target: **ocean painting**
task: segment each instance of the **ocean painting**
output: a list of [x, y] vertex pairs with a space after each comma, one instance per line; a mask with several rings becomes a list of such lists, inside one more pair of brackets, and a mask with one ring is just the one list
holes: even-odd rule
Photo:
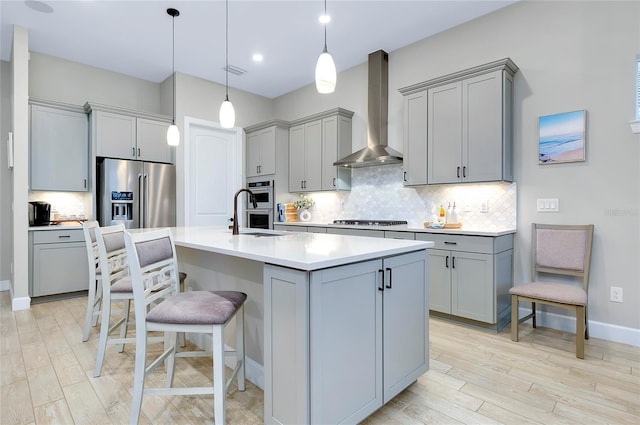
[[539, 117], [539, 164], [546, 164], [581, 161], [585, 161], [585, 138], [586, 110], [575, 111]]

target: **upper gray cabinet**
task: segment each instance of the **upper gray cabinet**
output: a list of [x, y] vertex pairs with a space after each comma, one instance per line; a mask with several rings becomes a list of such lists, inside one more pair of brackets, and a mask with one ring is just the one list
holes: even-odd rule
[[96, 104], [86, 104], [84, 109], [91, 113], [91, 133], [95, 149], [95, 156], [124, 159], [139, 160], [167, 163], [172, 163], [172, 148], [166, 143], [166, 131], [171, 122], [169, 117], [145, 113]]
[[246, 177], [257, 177], [276, 174], [278, 168], [278, 163], [284, 161], [286, 164], [286, 157], [281, 157], [283, 145], [285, 149], [288, 145], [289, 131], [289, 126], [287, 122], [276, 120], [271, 121], [245, 128], [246, 136]]
[[30, 189], [34, 191], [87, 191], [89, 183], [89, 142], [88, 119], [87, 115], [82, 108], [58, 103], [53, 103], [30, 99]]
[[470, 182], [513, 181], [512, 158], [512, 139], [513, 77], [518, 67], [507, 57], [501, 60], [400, 89], [404, 97], [404, 185], [417, 185]]
[[333, 166], [333, 162], [349, 154], [352, 146], [352, 120], [353, 112], [339, 108], [338, 108], [291, 122], [289, 137], [289, 192], [303, 192], [341, 190], [349, 190], [351, 182], [351, 170]]

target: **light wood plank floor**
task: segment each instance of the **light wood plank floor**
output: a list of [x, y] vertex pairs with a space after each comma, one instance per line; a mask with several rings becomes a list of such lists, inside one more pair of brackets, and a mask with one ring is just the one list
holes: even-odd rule
[[[585, 423], [640, 424], [640, 348], [591, 338], [586, 345], [586, 359], [575, 359], [573, 335], [544, 328], [532, 329], [523, 324], [520, 343], [511, 342], [507, 329], [498, 334], [450, 323], [439, 318], [430, 321], [430, 346], [431, 370], [410, 387], [364, 422], [368, 424], [455, 424], [581, 424]], [[80, 342], [86, 305], [86, 297], [33, 305], [30, 311], [11, 312], [9, 294], [0, 291], [0, 424], [128, 424], [133, 374], [134, 346], [126, 346], [124, 353], [118, 353], [115, 346], [109, 347], [101, 378], [92, 378], [99, 328], [93, 328], [88, 343]], [[211, 396], [177, 397], [145, 397], [141, 419], [142, 424], [213, 424], [213, 400]], [[263, 422], [263, 395], [260, 389], [248, 382], [246, 392], [232, 391], [228, 398], [227, 418], [229, 424], [255, 424]], [[208, 383], [211, 371], [210, 362], [205, 359], [180, 359], [176, 375], [176, 384]], [[149, 379], [161, 383], [163, 370], [159, 368]]]

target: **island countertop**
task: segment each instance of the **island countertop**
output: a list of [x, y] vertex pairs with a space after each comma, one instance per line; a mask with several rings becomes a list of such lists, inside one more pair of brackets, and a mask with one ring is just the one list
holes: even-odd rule
[[[310, 271], [420, 250], [433, 247], [433, 242], [389, 239], [374, 239], [365, 237], [324, 234], [282, 232], [258, 229], [241, 229], [240, 234], [234, 236], [227, 227], [178, 227], [172, 228], [176, 246], [190, 248], [228, 255], [301, 270]], [[263, 236], [267, 234], [276, 236]]]

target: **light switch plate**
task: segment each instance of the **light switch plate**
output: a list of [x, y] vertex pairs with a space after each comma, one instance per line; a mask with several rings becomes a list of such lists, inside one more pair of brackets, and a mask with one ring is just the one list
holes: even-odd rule
[[544, 199], [537, 199], [537, 212], [559, 212], [559, 199], [555, 198], [548, 198]]

